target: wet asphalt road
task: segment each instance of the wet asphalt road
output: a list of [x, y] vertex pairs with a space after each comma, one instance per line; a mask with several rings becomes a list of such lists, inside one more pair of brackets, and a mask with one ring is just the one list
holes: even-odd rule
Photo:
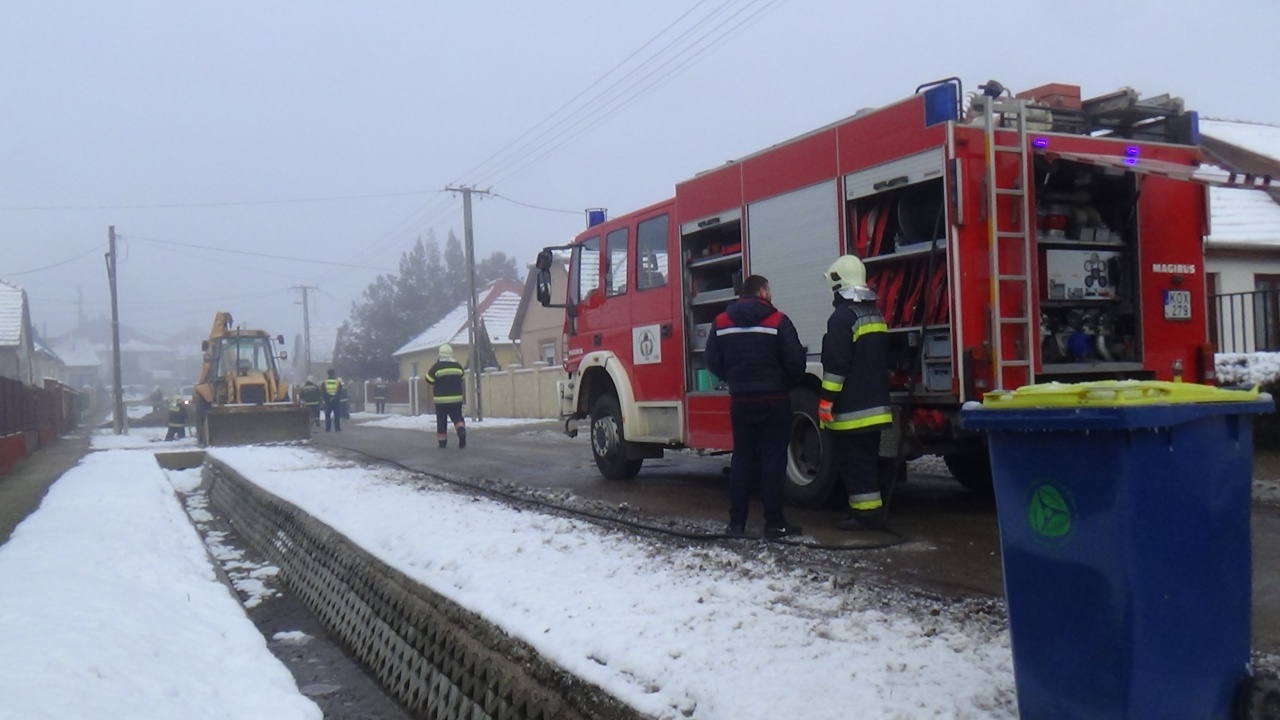
[[[469, 421], [469, 445], [460, 451], [452, 435], [448, 449], [437, 448], [433, 432], [365, 428], [350, 422], [341, 433], [316, 433], [315, 444], [343, 448], [390, 460], [418, 470], [468, 478], [504, 481], [518, 486], [549, 489], [613, 506], [625, 505], [647, 518], [681, 518], [718, 531], [728, 517], [724, 469], [729, 456], [700, 456], [688, 451], [670, 452], [661, 460], [647, 460], [639, 476], [631, 481], [607, 481], [597, 473], [585, 435], [570, 440], [555, 423], [500, 427]], [[1003, 593], [998, 530], [994, 503], [966, 491], [951, 479], [939, 462], [911, 463], [908, 482], [900, 486], [892, 499], [890, 524], [905, 540], [892, 548], [832, 553], [841, 570], [854, 576], [949, 597], [1000, 597]], [[1260, 653], [1280, 654], [1280, 506], [1255, 504], [1253, 514], [1254, 558], [1254, 649]], [[853, 546], [870, 542], [872, 536], [838, 531], [834, 528], [842, 509], [789, 509], [788, 519], [803, 526], [808, 537], [820, 544]], [[759, 506], [754, 504], [747, 532], [761, 532]]]

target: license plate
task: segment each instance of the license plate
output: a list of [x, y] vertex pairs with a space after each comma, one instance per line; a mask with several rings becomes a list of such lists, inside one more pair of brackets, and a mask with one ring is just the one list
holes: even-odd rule
[[1192, 315], [1191, 308], [1191, 290], [1166, 290], [1164, 294], [1164, 315], [1166, 319], [1191, 319]]

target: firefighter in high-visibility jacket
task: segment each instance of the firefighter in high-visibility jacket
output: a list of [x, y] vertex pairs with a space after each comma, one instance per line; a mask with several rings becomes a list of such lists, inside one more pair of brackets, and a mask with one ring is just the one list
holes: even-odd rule
[[322, 397], [322, 393], [319, 387], [314, 382], [313, 376], [308, 375], [304, 383], [299, 390], [299, 398], [301, 402], [307, 409], [312, 419], [313, 427], [319, 427], [320, 407]]
[[171, 399], [168, 408], [168, 428], [165, 441], [169, 441], [186, 437], [187, 412], [186, 404], [181, 396], [175, 394]]
[[878, 460], [881, 430], [892, 425], [888, 376], [888, 335], [886, 322], [876, 303], [876, 295], [866, 284], [865, 266], [856, 256], [844, 254], [827, 269], [826, 277], [834, 293], [834, 309], [828, 320], [822, 346], [823, 374], [818, 412], [821, 426], [831, 432], [835, 463], [848, 496], [849, 512], [837, 525], [842, 530], [871, 530], [885, 527], [885, 512], [879, 486]]
[[464, 368], [454, 358], [451, 346], [447, 342], [439, 347], [437, 360], [427, 372], [423, 379], [433, 387], [433, 400], [436, 411], [438, 445], [441, 449], [447, 447], [448, 435], [448, 422], [452, 422], [456, 430], [459, 448], [466, 448], [466, 430], [462, 409], [465, 398]]
[[327, 376], [321, 385], [325, 420], [325, 431], [341, 431], [341, 411], [340, 402], [343, 388], [341, 380], [337, 378], [335, 370], [331, 368], [327, 372]]

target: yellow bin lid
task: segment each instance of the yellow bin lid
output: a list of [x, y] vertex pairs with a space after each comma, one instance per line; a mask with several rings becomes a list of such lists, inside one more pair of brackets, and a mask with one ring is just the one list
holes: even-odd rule
[[1256, 401], [1261, 397], [1257, 385], [1249, 390], [1231, 390], [1193, 383], [1146, 380], [1107, 380], [1077, 383], [1061, 383], [1055, 382], [1023, 386], [1012, 391], [991, 391], [986, 393], [982, 403], [983, 409], [1050, 408], [1140, 406], [1170, 404], [1240, 402]]

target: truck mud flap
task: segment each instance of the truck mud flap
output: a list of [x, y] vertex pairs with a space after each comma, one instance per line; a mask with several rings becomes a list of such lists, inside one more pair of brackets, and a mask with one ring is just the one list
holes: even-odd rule
[[211, 407], [206, 416], [205, 436], [206, 444], [212, 446], [250, 445], [255, 444], [309, 440], [311, 436], [311, 416], [307, 408], [300, 406], [269, 406]]

